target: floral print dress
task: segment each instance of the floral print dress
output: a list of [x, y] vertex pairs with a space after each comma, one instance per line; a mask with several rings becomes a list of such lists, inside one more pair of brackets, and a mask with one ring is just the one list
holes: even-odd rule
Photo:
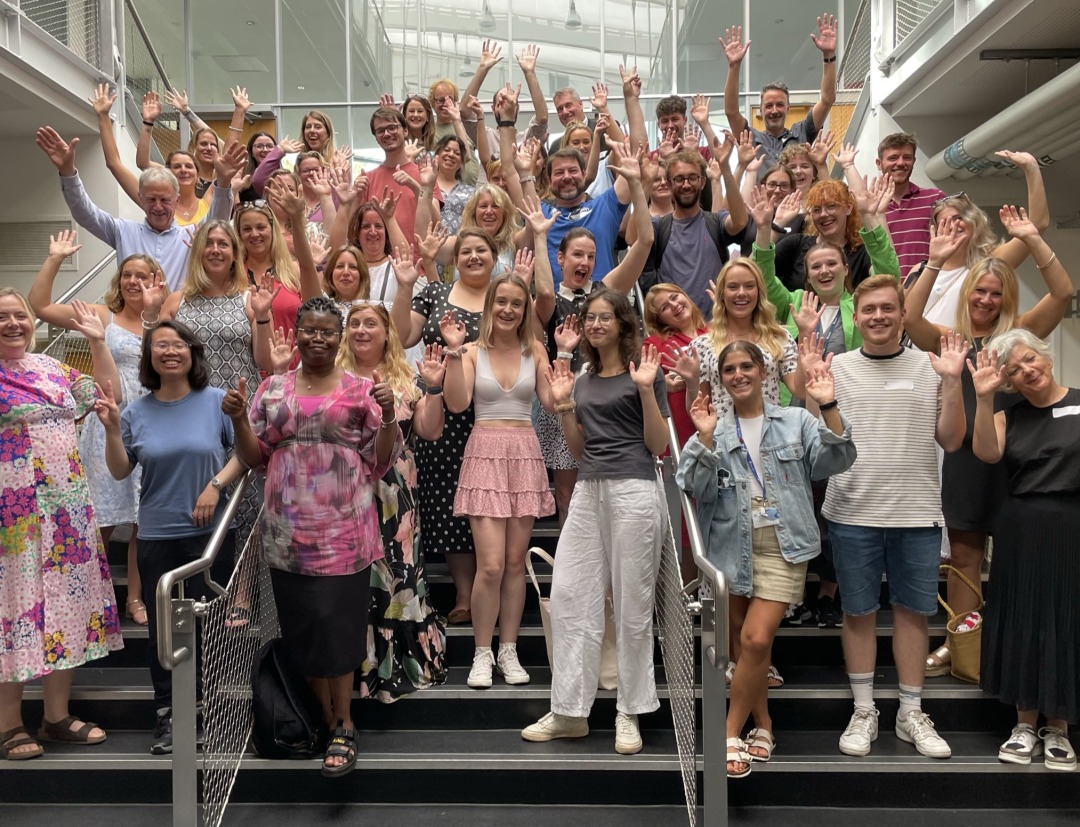
[[429, 601], [421, 534], [416, 502], [417, 470], [412, 444], [411, 421], [415, 405], [398, 397], [397, 417], [406, 441], [396, 464], [374, 485], [385, 557], [373, 563], [371, 571], [371, 603], [367, 633], [367, 654], [360, 674], [360, 694], [387, 703], [446, 679], [445, 631]]
[[92, 378], [43, 354], [28, 354], [17, 360], [0, 360], [0, 682], [25, 682], [57, 670], [73, 668], [123, 647], [114, 590], [77, 443], [75, 421], [91, 412], [95, 396]]

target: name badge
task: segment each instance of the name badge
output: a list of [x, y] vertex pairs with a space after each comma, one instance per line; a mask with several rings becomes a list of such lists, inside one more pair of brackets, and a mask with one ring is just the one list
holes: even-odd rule
[[1067, 416], [1080, 415], [1080, 406], [1068, 406], [1060, 408], [1055, 408], [1053, 411], [1053, 416], [1055, 419]]
[[900, 390], [910, 391], [914, 390], [914, 383], [910, 380], [887, 380], [884, 385], [884, 390], [887, 391], [902, 391]]
[[771, 526], [775, 526], [779, 524], [779, 516], [778, 511], [775, 507], [769, 506], [759, 508], [755, 508], [752, 513], [752, 524], [754, 528], [761, 528]]

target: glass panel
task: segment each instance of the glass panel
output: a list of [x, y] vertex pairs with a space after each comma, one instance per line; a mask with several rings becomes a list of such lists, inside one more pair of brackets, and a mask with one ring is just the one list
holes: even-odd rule
[[[679, 9], [678, 48], [678, 91], [683, 94], [691, 94], [697, 92], [719, 96], [724, 88], [727, 66], [723, 51], [718, 41], [726, 28], [736, 25], [744, 25], [742, 0], [676, 0]], [[754, 2], [778, 2], [782, 0], [754, 0]]]
[[[194, 47], [192, 52], [194, 88], [189, 90], [191, 102], [196, 107], [211, 105], [232, 107], [230, 88], [238, 85], [247, 89], [248, 97], [256, 108], [265, 109], [276, 100], [276, 71], [274, 35], [274, 0], [247, 0], [237, 13], [223, 13], [221, 0], [192, 0], [190, 7]], [[173, 75], [167, 63], [171, 81], [179, 87], [185, 84], [183, 71]], [[158, 6], [173, 5], [182, 11], [183, 3], [171, 4], [143, 4]], [[183, 43], [182, 24], [177, 32], [181, 48]]]
[[394, 61], [395, 55], [386, 25], [375, 0], [348, 0], [351, 11], [351, 49], [352, 97], [359, 100], [376, 100], [380, 93], [393, 91], [395, 78], [400, 78], [404, 72], [400, 61]]
[[668, 92], [671, 85], [671, 72], [663, 65], [670, 60], [670, 0], [608, 0], [604, 6], [605, 50], [605, 66], [604, 77], [612, 95], [620, 95], [621, 79], [619, 73], [619, 64], [629, 68], [636, 65], [642, 80], [643, 94]]
[[281, 34], [284, 75], [283, 93], [285, 102], [321, 102], [346, 100], [346, 49], [344, 0], [280, 0], [282, 28]]
[[372, 105], [350, 107], [352, 125], [353, 143], [353, 160], [354, 174], [358, 174], [361, 168], [369, 169], [381, 163], [385, 157], [383, 151], [378, 145], [370, 130], [370, 118], [377, 107]]
[[822, 72], [822, 55], [811, 39], [811, 34], [817, 35], [816, 17], [826, 11], [836, 15], [839, 6], [835, 0], [813, 4], [793, 4], [787, 0], [756, 0], [750, 6], [750, 92], [756, 92], [767, 83], [779, 81], [785, 83], [792, 91], [820, 89]]

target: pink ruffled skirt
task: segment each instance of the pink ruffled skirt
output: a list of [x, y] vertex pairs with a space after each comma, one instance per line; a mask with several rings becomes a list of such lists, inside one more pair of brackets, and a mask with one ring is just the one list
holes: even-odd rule
[[531, 428], [489, 426], [481, 422], [474, 426], [465, 448], [454, 504], [454, 516], [483, 516], [501, 518], [532, 516], [537, 517], [553, 514], [556, 508], [549, 488], [546, 470], [537, 436]]

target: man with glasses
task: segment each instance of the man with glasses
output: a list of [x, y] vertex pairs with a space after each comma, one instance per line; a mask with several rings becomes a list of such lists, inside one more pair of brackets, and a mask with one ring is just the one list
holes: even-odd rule
[[665, 175], [671, 187], [673, 213], [653, 219], [655, 238], [651, 255], [651, 260], [659, 281], [673, 283], [685, 290], [707, 318], [711, 316], [712, 302], [706, 291], [709, 281], [714, 279], [729, 257], [729, 245], [741, 243], [742, 234], [748, 223], [748, 213], [727, 161], [732, 145], [729, 141], [716, 153], [728, 198], [728, 209], [711, 212], [703, 210], [700, 203], [701, 193], [708, 182], [705, 162], [697, 150], [687, 149], [668, 156]]
[[379, 107], [370, 118], [370, 130], [386, 156], [383, 163], [366, 173], [368, 180], [367, 197], [378, 201], [382, 199], [384, 190], [397, 196], [398, 200], [394, 216], [405, 238], [411, 241], [414, 237], [417, 196], [413, 190], [396, 182], [392, 176], [400, 169], [418, 182], [420, 177], [416, 164], [409, 160], [404, 147], [406, 135], [406, 122], [403, 114], [394, 107]]

